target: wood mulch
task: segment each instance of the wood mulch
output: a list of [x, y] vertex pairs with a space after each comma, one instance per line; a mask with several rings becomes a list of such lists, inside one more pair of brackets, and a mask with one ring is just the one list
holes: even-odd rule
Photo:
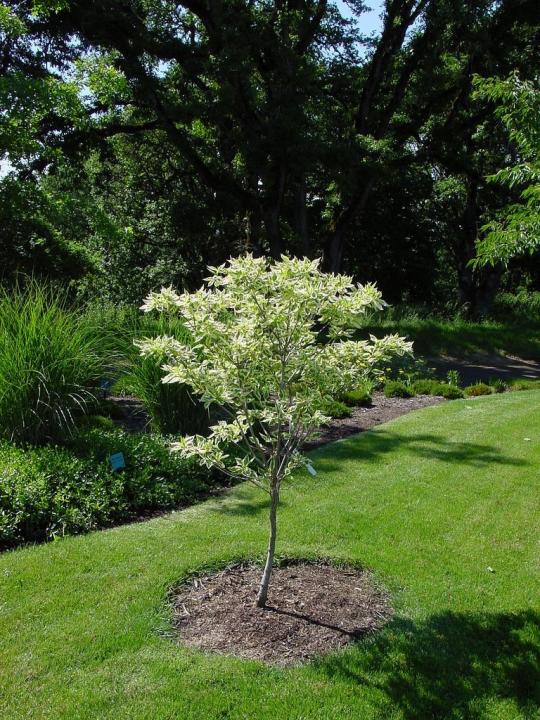
[[203, 577], [195, 577], [175, 590], [171, 597], [174, 613], [174, 624], [182, 644], [213, 652], [263, 661], [269, 664], [283, 666], [304, 662], [358, 640], [382, 627], [393, 614], [387, 593], [376, 587], [371, 572], [351, 567], [340, 567], [322, 563], [296, 561], [276, 567], [273, 572], [267, 606], [263, 609], [255, 607], [254, 603], [262, 571], [260, 567], [253, 565], [236, 565]]
[[424, 395], [420, 395], [410, 398], [388, 398], [381, 392], [374, 392], [371, 407], [358, 407], [354, 408], [351, 416], [340, 419], [333, 419], [329, 425], [321, 429], [316, 439], [305, 445], [304, 450], [310, 450], [327, 443], [342, 439], [351, 435], [364, 431], [414, 410], [438, 404], [445, 401], [442, 397]]

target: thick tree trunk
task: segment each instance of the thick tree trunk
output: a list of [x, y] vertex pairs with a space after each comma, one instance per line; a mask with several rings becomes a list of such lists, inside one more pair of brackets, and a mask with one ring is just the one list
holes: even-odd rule
[[324, 266], [326, 271], [336, 274], [340, 272], [342, 264], [343, 255], [344, 235], [343, 229], [340, 227], [335, 228], [330, 237], [328, 243]]
[[270, 253], [271, 257], [277, 260], [279, 259], [282, 253], [282, 242], [279, 218], [279, 208], [272, 208], [265, 216], [264, 224], [265, 224], [266, 235], [268, 240]]
[[268, 184], [265, 203], [264, 222], [271, 257], [277, 260], [280, 258], [283, 252], [283, 245], [281, 233], [281, 217], [282, 205], [285, 191], [286, 173], [286, 169], [283, 162], [278, 162], [272, 178]]
[[475, 277], [472, 269], [469, 265], [469, 261], [474, 257], [476, 241], [478, 236], [478, 213], [477, 209], [478, 187], [474, 181], [468, 180], [466, 203], [462, 214], [460, 231], [457, 236], [456, 253], [455, 251], [458, 280], [458, 297], [460, 305], [468, 315], [472, 316], [475, 312], [477, 286]]
[[246, 242], [247, 250], [251, 252], [258, 257], [262, 254], [261, 245], [261, 221], [259, 213], [255, 211], [248, 211], [246, 218]]
[[343, 259], [344, 247], [345, 233], [352, 221], [363, 213], [366, 207], [372, 189], [374, 184], [374, 179], [370, 178], [358, 192], [347, 207], [342, 210], [329, 235], [325, 252], [323, 266], [326, 271], [336, 274], [341, 272]]
[[276, 528], [277, 508], [279, 500], [279, 493], [277, 489], [273, 489], [271, 496], [270, 521], [270, 530], [269, 541], [265, 565], [255, 605], [260, 608], [264, 608], [266, 604], [268, 594], [268, 590], [272, 572], [275, 549], [276, 537]]
[[306, 189], [305, 180], [303, 179], [297, 184], [296, 195], [296, 231], [301, 244], [302, 252], [305, 257], [309, 257], [311, 253], [311, 246], [308, 233], [308, 225], [306, 201]]
[[478, 318], [488, 314], [500, 285], [502, 270], [501, 266], [488, 267], [480, 271], [474, 271], [468, 263], [475, 257], [478, 234], [478, 188], [476, 183], [470, 179], [467, 192], [467, 199], [461, 222], [461, 232], [457, 235], [456, 258], [458, 281], [458, 294], [459, 302], [467, 315], [472, 318]]

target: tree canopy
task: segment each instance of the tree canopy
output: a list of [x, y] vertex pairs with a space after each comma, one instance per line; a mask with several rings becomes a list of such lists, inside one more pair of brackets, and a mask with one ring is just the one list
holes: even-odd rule
[[[56, 217], [47, 214], [45, 225], [53, 224], [67, 251], [82, 241], [88, 260], [101, 270], [92, 286], [118, 293], [115, 277], [123, 276], [128, 300], [162, 281], [189, 286], [200, 281], [206, 264], [245, 250], [278, 258], [282, 252], [324, 258], [324, 268], [338, 272], [344, 265], [359, 277], [403, 263], [407, 279], [400, 278], [400, 295], [422, 293], [418, 277], [426, 263], [452, 266], [464, 302], [477, 285], [469, 267], [481, 224], [508, 201], [508, 193], [484, 180], [505, 162], [508, 140], [498, 126], [490, 99], [473, 93], [474, 75], [504, 78], [518, 69], [524, 79], [534, 76], [538, 61], [539, 37], [536, 0], [385, 0], [380, 33], [362, 32], [363, 2], [350, 0], [346, 14], [329, 0], [72, 0], [17, 0], [0, 5], [2, 76], [0, 80], [0, 142], [17, 180], [47, 196], [56, 209]], [[56, 199], [78, 196], [71, 208]], [[364, 257], [374, 255], [366, 269]]]

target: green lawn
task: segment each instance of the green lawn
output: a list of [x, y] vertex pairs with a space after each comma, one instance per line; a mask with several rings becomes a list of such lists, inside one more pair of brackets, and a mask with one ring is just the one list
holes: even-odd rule
[[105, 718], [163, 720], [189, 719], [304, 720], [462, 718], [540, 718], [540, 579], [539, 548], [540, 406], [537, 393], [528, 391], [448, 403], [405, 416], [364, 435], [323, 448], [312, 454], [317, 478], [302, 475], [284, 492], [279, 550], [282, 555], [332, 557], [372, 567], [393, 594], [397, 617], [376, 638], [314, 663], [291, 669], [272, 669], [261, 664], [181, 649], [171, 635], [165, 598], [169, 587], [191, 570], [257, 554], [264, 546], [266, 530], [265, 504], [257, 491], [241, 485], [226, 497], [151, 521], [3, 554], [0, 560], [0, 717], [65, 720]]
[[535, 360], [540, 360], [540, 324], [533, 322], [517, 324], [509, 322], [505, 323], [492, 321], [472, 322], [458, 318], [450, 320], [434, 319], [423, 319], [407, 316], [397, 319], [383, 318], [363, 329], [363, 334], [371, 332], [378, 336], [388, 333], [399, 333], [414, 341], [415, 352], [427, 356], [449, 355], [462, 356], [473, 354], [509, 354]]

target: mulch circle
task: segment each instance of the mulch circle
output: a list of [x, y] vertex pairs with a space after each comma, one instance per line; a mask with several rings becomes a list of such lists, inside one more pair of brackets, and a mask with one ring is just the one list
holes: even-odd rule
[[206, 576], [195, 577], [174, 590], [172, 597], [175, 626], [182, 644], [209, 651], [263, 661], [270, 664], [282, 666], [301, 663], [358, 640], [382, 627], [393, 614], [388, 595], [375, 584], [372, 574], [367, 570], [310, 562], [291, 562], [274, 568], [267, 607], [263, 609], [253, 607], [262, 570], [256, 565], [236, 565]]

